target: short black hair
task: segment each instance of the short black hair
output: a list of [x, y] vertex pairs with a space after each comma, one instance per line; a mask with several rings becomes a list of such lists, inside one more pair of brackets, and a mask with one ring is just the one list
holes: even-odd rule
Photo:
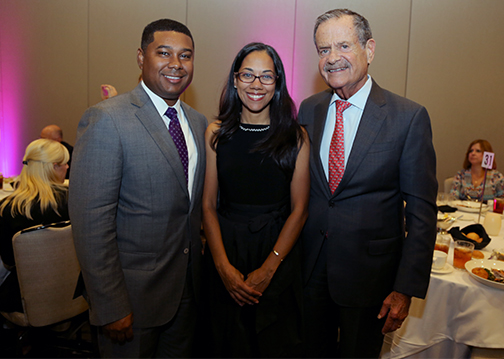
[[177, 21], [169, 19], [159, 19], [149, 24], [144, 28], [141, 41], [141, 47], [142, 51], [146, 51], [148, 45], [154, 41], [154, 33], [158, 31], [173, 31], [181, 33], [186, 35], [191, 38], [192, 43], [194, 48], [194, 41], [191, 33], [187, 26]]

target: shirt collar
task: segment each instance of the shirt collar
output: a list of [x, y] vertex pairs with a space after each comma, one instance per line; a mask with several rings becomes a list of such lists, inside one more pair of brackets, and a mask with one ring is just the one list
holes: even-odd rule
[[[142, 80], [141, 83], [142, 86], [153, 103], [160, 116], [164, 116], [169, 106], [168, 105], [163, 99], [148, 88]], [[180, 119], [181, 114], [180, 103], [181, 103], [180, 99], [178, 99], [175, 105], [170, 107], [175, 108]]]
[[[371, 90], [372, 84], [372, 80], [370, 75], [368, 73], [366, 83], [351, 97], [347, 101], [352, 105], [363, 111]], [[332, 95], [330, 106], [337, 100], [341, 100], [341, 99], [334, 90]]]

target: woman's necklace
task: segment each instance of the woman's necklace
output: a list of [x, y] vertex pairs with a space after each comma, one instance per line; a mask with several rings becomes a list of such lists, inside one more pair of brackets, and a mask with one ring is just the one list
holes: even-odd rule
[[474, 187], [478, 187], [482, 182], [484, 178], [484, 174], [481, 175], [471, 174], [473, 185]]
[[270, 125], [265, 126], [267, 127], [261, 128], [248, 128], [244, 127], [240, 124], [239, 126], [241, 130], [248, 132], [262, 132], [268, 130], [270, 127]]

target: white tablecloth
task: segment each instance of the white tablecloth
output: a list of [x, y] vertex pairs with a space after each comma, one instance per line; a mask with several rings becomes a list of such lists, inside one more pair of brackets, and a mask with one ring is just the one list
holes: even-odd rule
[[[386, 336], [385, 341], [391, 348], [382, 352], [382, 358], [403, 358], [407, 357], [422, 358], [442, 357], [453, 358], [470, 356], [470, 347], [489, 348], [504, 348], [504, 290], [489, 287], [473, 279], [466, 271], [456, 270], [449, 274], [432, 274], [427, 296], [425, 300], [413, 298], [408, 317], [400, 329]], [[491, 236], [492, 240], [488, 246], [483, 250], [486, 259], [493, 249], [504, 249], [504, 222], [498, 236]], [[477, 214], [457, 212], [457, 215], [462, 215], [475, 219], [471, 221], [458, 221], [453, 225], [462, 228], [477, 221]], [[448, 263], [453, 264], [453, 240], [448, 255]], [[483, 215], [479, 223], [483, 223]]]

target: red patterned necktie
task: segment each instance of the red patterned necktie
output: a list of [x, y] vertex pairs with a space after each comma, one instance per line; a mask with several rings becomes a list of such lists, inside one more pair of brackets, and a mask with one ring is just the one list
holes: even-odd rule
[[165, 113], [165, 114], [170, 120], [169, 127], [169, 131], [175, 144], [179, 154], [184, 170], [185, 178], [186, 180], [186, 185], [188, 181], [188, 151], [184, 135], [182, 130], [180, 124], [177, 114], [176, 108], [169, 107]]
[[345, 165], [344, 136], [343, 111], [352, 105], [349, 102], [338, 100], [336, 102], [336, 121], [334, 130], [331, 141], [329, 155], [329, 184], [332, 194], [336, 190], [343, 176]]

